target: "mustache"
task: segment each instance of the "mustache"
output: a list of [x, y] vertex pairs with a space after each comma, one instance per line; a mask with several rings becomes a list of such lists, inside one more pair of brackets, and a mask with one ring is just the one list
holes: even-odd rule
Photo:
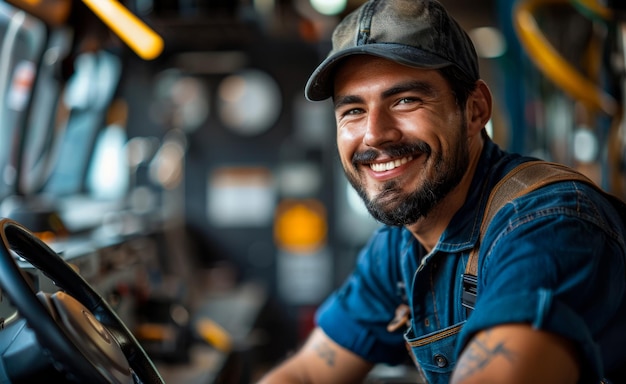
[[376, 149], [368, 149], [363, 151], [355, 152], [352, 157], [351, 161], [353, 166], [356, 167], [360, 164], [371, 162], [382, 155], [384, 155], [395, 158], [404, 157], [417, 154], [425, 154], [430, 155], [432, 152], [432, 148], [426, 142], [420, 141], [409, 143], [403, 143], [390, 145], [380, 150]]

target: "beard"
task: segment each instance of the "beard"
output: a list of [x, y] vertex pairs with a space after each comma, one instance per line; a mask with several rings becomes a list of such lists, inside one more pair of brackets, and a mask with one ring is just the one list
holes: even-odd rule
[[350, 183], [363, 200], [370, 214], [378, 221], [391, 226], [403, 226], [412, 224], [427, 216], [437, 204], [449, 194], [461, 181], [469, 165], [469, 151], [467, 143], [459, 128], [458, 133], [453, 139], [450, 153], [448, 157], [439, 152], [433, 153], [432, 148], [426, 143], [421, 141], [393, 146], [385, 149], [384, 153], [395, 158], [421, 153], [427, 156], [427, 166], [426, 173], [433, 175], [411, 192], [404, 192], [399, 182], [394, 180], [384, 183], [379, 193], [372, 198], [368, 197], [364, 184], [358, 176], [363, 174], [358, 169], [357, 164], [376, 158], [379, 152], [373, 149], [353, 155], [352, 164], [357, 174], [345, 172]]

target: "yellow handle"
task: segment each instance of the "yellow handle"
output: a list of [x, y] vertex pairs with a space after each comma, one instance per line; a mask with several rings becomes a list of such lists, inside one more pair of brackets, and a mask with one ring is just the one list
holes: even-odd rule
[[514, 25], [520, 41], [529, 54], [531, 58], [540, 70], [558, 86], [575, 98], [584, 102], [588, 105], [605, 112], [609, 115], [614, 115], [618, 109], [618, 103], [613, 96], [605, 92], [571, 66], [551, 45], [541, 32], [533, 16], [533, 12], [539, 5], [556, 4], [565, 4], [571, 2], [568, 0], [523, 0], [518, 2], [514, 14]]
[[151, 60], [159, 56], [163, 50], [164, 44], [163, 39], [154, 31], [126, 8], [118, 0], [82, 0], [86, 5], [142, 59]]
[[217, 349], [223, 352], [229, 352], [232, 348], [233, 344], [231, 335], [222, 327], [214, 321], [208, 318], [201, 318], [196, 325], [196, 329], [200, 337], [205, 341]]

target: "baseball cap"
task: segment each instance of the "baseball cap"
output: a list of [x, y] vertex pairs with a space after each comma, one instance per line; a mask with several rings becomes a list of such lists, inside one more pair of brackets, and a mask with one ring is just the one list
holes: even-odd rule
[[479, 76], [477, 53], [469, 36], [448, 13], [441, 3], [435, 0], [370, 0], [345, 17], [335, 29], [332, 36], [332, 49], [324, 61], [314, 70], [305, 87], [305, 96], [312, 101], [323, 100], [333, 95], [333, 73], [337, 65], [346, 57], [365, 54], [385, 58], [409, 66], [427, 69], [437, 69], [454, 65], [472, 80], [478, 80]]

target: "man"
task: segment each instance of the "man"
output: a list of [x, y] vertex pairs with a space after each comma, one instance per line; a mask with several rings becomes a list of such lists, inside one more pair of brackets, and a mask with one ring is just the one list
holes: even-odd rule
[[360, 254], [355, 269], [342, 286], [318, 308], [317, 326], [301, 349], [267, 375], [262, 383], [361, 383], [375, 363], [401, 364], [408, 354], [430, 383], [598, 383], [605, 377], [621, 383], [626, 362], [626, 280], [624, 226], [614, 207], [594, 188], [582, 182], [568, 181], [551, 184], [513, 200], [497, 212], [480, 243], [476, 303], [471, 314], [462, 306], [463, 275], [470, 251], [478, 245], [479, 229], [490, 191], [513, 167], [530, 159], [503, 151], [492, 142], [483, 129], [491, 116], [492, 94], [479, 75], [476, 53], [468, 36], [435, 0], [371, 0], [344, 19], [333, 35], [333, 49], [308, 80], [305, 96], [312, 101], [333, 98], [337, 127], [338, 152], [348, 179], [364, 200], [371, 214], [385, 225], [375, 233]]

